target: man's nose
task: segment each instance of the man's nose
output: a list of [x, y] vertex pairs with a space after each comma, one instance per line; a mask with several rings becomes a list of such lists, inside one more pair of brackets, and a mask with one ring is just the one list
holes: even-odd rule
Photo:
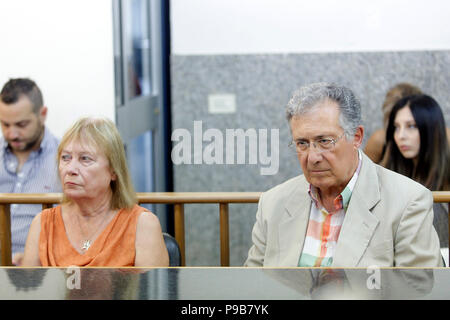
[[9, 140], [14, 140], [18, 138], [19, 136], [19, 132], [16, 128], [12, 127], [11, 127], [7, 129], [6, 134], [6, 138]]
[[315, 163], [322, 161], [322, 153], [315, 147], [311, 144], [308, 150], [308, 162], [316, 164]]

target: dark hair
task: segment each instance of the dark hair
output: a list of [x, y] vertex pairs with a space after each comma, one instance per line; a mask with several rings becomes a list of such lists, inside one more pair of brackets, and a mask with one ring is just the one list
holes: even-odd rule
[[421, 89], [409, 83], [403, 82], [397, 84], [389, 89], [386, 94], [385, 99], [382, 106], [383, 114], [383, 124], [386, 128], [388, 122], [390, 113], [392, 109], [396, 102], [405, 97], [414, 95], [418, 95], [422, 94]]
[[0, 93], [0, 97], [3, 102], [7, 104], [12, 104], [17, 102], [22, 96], [26, 96], [31, 102], [33, 106], [33, 112], [37, 113], [43, 105], [43, 99], [42, 94], [39, 88], [34, 81], [24, 78], [18, 78], [16, 79], [11, 79], [5, 84]]
[[[400, 99], [394, 106], [390, 115], [386, 135], [386, 153], [382, 163], [387, 168], [407, 176], [424, 185], [431, 190], [448, 190], [450, 185], [450, 152], [447, 139], [445, 123], [442, 111], [436, 100], [429, 96], [423, 95], [414, 95]], [[413, 159], [407, 159], [403, 157], [394, 139], [394, 123], [397, 112], [404, 107], [409, 107], [419, 131], [420, 139], [420, 147], [417, 159], [417, 165], [414, 165]]]

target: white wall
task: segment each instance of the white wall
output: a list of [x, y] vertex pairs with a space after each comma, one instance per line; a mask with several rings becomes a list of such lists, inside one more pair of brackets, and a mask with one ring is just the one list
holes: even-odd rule
[[[373, 2], [350, 0], [171, 0], [172, 54], [239, 54], [402, 50], [448, 50], [450, 46], [450, 30], [448, 23], [450, 16], [450, 2], [443, 0], [381, 0]], [[112, 13], [111, 0], [0, 0], [0, 82], [2, 86], [10, 77], [29, 77], [35, 80], [42, 89], [49, 112], [47, 124], [56, 135], [61, 136], [67, 127], [78, 117], [86, 115], [104, 115], [114, 120], [114, 87]]]
[[445, 0], [384, 0], [370, 1], [348, 0], [171, 0], [172, 53], [181, 55], [210, 54], [243, 54], [276, 53], [376, 51], [429, 50], [448, 50], [450, 46], [450, 2]]
[[112, 9], [111, 0], [0, 0], [0, 79], [1, 87], [9, 78], [29, 77], [36, 81], [43, 93], [45, 104], [50, 108], [46, 125], [60, 138], [64, 132], [77, 118], [87, 115], [107, 116], [114, 121], [114, 83]]

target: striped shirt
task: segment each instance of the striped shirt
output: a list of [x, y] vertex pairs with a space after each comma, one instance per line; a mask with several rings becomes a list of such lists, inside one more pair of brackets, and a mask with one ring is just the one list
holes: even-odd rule
[[[44, 136], [39, 149], [31, 152], [27, 160], [22, 167], [20, 172], [16, 172], [18, 164], [18, 160], [11, 150], [3, 137], [0, 140], [0, 193], [43, 193], [60, 192], [62, 191], [58, 175], [56, 157], [59, 140], [51, 134], [49, 130], [45, 128]], [[11, 204], [11, 216], [12, 254], [23, 252], [30, 225], [36, 214], [42, 211], [42, 205], [27, 205]]]
[[359, 161], [357, 169], [349, 182], [342, 192], [334, 200], [334, 211], [330, 213], [324, 208], [320, 200], [318, 189], [311, 184], [309, 188], [309, 192], [312, 202], [306, 236], [303, 249], [298, 264], [299, 267], [327, 267], [331, 266], [335, 249], [348, 205], [361, 168], [362, 160], [360, 151], [359, 153]]

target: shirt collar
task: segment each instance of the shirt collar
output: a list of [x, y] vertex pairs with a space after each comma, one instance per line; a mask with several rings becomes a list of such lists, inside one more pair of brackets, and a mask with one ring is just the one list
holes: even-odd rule
[[44, 135], [42, 140], [40, 144], [40, 148], [37, 150], [40, 152], [46, 150], [49, 144], [49, 138], [50, 140], [49, 133], [49, 132], [46, 126], [44, 128]]
[[[342, 209], [346, 210], [348, 206], [352, 193], [360, 172], [362, 163], [362, 157], [361, 152], [358, 148], [358, 164], [357, 168], [349, 182], [344, 189], [334, 200], [334, 204], [336, 211]], [[308, 193], [313, 201], [317, 208], [321, 207], [321, 204], [319, 200], [318, 189], [310, 183]]]

